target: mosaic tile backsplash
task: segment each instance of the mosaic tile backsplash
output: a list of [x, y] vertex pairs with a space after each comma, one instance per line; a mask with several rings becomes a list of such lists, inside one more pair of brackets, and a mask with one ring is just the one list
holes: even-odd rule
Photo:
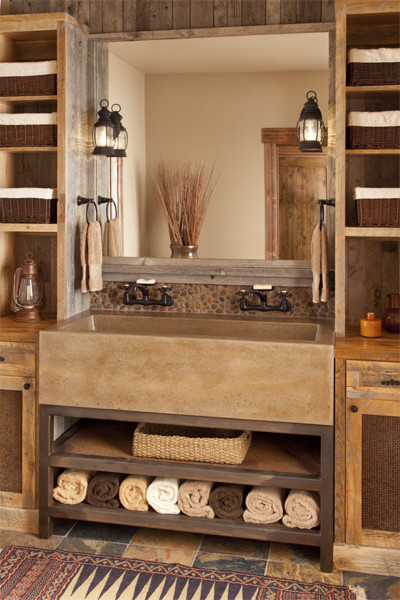
[[[145, 307], [138, 305], [127, 306], [123, 304], [124, 283], [118, 282], [108, 282], [101, 291], [91, 293], [91, 309], [105, 310], [174, 312], [181, 313], [186, 312], [193, 313], [234, 315], [243, 314], [239, 307], [240, 297], [236, 294], [240, 287], [236, 286], [205, 284], [168, 284], [172, 289], [170, 293], [174, 299], [174, 305], [170, 307], [152, 306]], [[279, 305], [280, 301], [278, 295], [283, 288], [293, 295], [289, 300], [292, 305], [292, 310], [287, 313], [271, 312], [271, 316], [280, 316], [289, 318], [292, 316], [334, 319], [334, 296], [332, 292], [327, 303], [312, 304], [311, 288], [295, 287], [277, 287], [268, 293], [268, 304]], [[247, 311], [246, 313], [249, 317], [265, 319], [266, 314], [259, 311]], [[161, 297], [159, 292], [155, 289], [150, 292], [150, 297]], [[156, 288], [161, 287], [162, 283], [158, 282]], [[245, 286], [241, 289], [252, 289]]]

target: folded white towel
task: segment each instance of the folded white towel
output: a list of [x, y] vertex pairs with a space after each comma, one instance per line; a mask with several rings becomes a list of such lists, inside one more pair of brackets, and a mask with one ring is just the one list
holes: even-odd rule
[[30, 198], [51, 199], [57, 197], [57, 190], [49, 188], [35, 188], [0, 188], [0, 198]]
[[400, 62], [400, 48], [389, 48], [367, 49], [361, 49], [353, 48], [349, 50], [349, 55], [348, 62], [367, 63]]
[[2, 113], [0, 116], [0, 125], [52, 125], [57, 124], [57, 113], [18, 113], [14, 114], [8, 113]]
[[370, 199], [393, 198], [400, 198], [400, 188], [373, 188], [355, 187], [354, 190], [354, 199]]
[[379, 111], [375, 112], [361, 111], [355, 111], [349, 112], [347, 122], [348, 126], [377, 127], [391, 127], [400, 126], [400, 110], [393, 110], [391, 111]]
[[161, 514], [179, 514], [180, 510], [177, 504], [178, 498], [179, 480], [175, 478], [165, 478], [157, 477], [149, 484], [147, 491], [147, 502], [155, 511]]
[[55, 60], [50, 61], [24, 62], [8, 62], [0, 64], [0, 77], [36, 76], [54, 74], [57, 72], [57, 64]]

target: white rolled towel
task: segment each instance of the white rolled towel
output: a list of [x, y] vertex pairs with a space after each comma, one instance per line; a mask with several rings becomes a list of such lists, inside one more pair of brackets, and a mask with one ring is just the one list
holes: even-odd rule
[[74, 505], [84, 501], [86, 495], [89, 481], [94, 472], [90, 471], [71, 469], [66, 469], [57, 477], [57, 485], [53, 491], [53, 498], [61, 503], [65, 504]]
[[147, 489], [147, 502], [155, 511], [161, 514], [179, 514], [180, 510], [177, 504], [178, 498], [179, 480], [175, 478], [166, 478], [156, 477], [150, 484]]

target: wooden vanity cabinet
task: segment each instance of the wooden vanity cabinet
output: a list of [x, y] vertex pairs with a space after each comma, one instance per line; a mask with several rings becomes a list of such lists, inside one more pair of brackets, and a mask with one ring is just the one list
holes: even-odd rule
[[[333, 426], [301, 424], [164, 414], [49, 405], [40, 404], [40, 537], [48, 537], [52, 530], [52, 521], [54, 517], [203, 533], [308, 545], [320, 547], [321, 571], [332, 571], [333, 531]], [[146, 512], [117, 509], [101, 509], [83, 502], [76, 505], [66, 505], [53, 500], [53, 491], [58, 473], [67, 468], [145, 475], [241, 484], [279, 487], [287, 490], [300, 489], [315, 491], [320, 495], [320, 527], [308, 530], [287, 527], [281, 523], [266, 525], [219, 519], [196, 518], [183, 515], [162, 515], [150, 509]], [[228, 465], [139, 458], [132, 456], [132, 436], [136, 422], [161, 423], [253, 431], [252, 445], [241, 465]], [[109, 420], [110, 440], [105, 439], [107, 435], [102, 434], [93, 446], [92, 454], [85, 441], [84, 454], [74, 450], [74, 438], [80, 426], [85, 427], [85, 420]], [[79, 418], [81, 420], [54, 442], [54, 423], [56, 416]], [[124, 439], [123, 431], [130, 422], [132, 426]], [[277, 443], [280, 449], [278, 455], [275, 450]], [[279, 442], [276, 437], [272, 441], [268, 436], [278, 436]]]

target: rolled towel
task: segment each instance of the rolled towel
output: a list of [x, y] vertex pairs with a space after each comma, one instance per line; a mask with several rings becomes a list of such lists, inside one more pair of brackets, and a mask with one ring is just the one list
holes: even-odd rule
[[208, 504], [210, 493], [213, 486], [213, 482], [186, 480], [180, 486], [178, 492], [178, 506], [183, 513], [189, 516], [200, 517], [214, 518], [214, 511]]
[[244, 486], [237, 484], [219, 484], [210, 492], [209, 503], [214, 512], [216, 517], [233, 520], [241, 518], [244, 510], [243, 506], [244, 490]]
[[180, 510], [177, 504], [179, 484], [179, 480], [174, 478], [165, 478], [157, 477], [149, 484], [147, 491], [147, 501], [155, 511], [161, 514], [179, 514]]
[[286, 493], [286, 491], [280, 488], [261, 486], [254, 486], [247, 495], [245, 501], [246, 509], [243, 514], [243, 518], [245, 522], [256, 523], [275, 523], [282, 519], [283, 513], [283, 504]]
[[66, 469], [57, 477], [57, 485], [53, 491], [53, 498], [59, 502], [72, 505], [80, 503], [85, 499], [87, 492], [89, 480], [93, 473], [92, 471], [88, 471], [71, 469]]
[[317, 493], [303, 490], [291, 490], [286, 500], [284, 505], [286, 513], [282, 520], [285, 525], [292, 528], [310, 529], [319, 525], [320, 520], [319, 496]]
[[147, 490], [152, 478], [148, 476], [132, 475], [128, 475], [122, 482], [119, 489], [119, 499], [124, 508], [131, 510], [146, 511], [148, 510], [147, 495]]
[[112, 473], [98, 472], [89, 481], [86, 500], [91, 505], [102, 508], [118, 508], [120, 504], [117, 497], [122, 476], [116, 473]]

